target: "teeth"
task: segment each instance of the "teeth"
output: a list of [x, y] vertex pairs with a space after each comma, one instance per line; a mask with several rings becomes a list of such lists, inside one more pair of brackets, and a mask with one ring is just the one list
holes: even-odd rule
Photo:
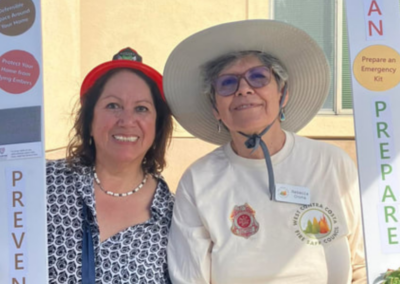
[[251, 106], [250, 104], [244, 104], [246, 105], [241, 105], [238, 107], [236, 108], [240, 110], [241, 109], [247, 108]]
[[136, 136], [125, 137], [125, 136], [114, 135], [113, 137], [117, 140], [119, 141], [130, 142], [134, 142], [138, 140], [138, 137]]

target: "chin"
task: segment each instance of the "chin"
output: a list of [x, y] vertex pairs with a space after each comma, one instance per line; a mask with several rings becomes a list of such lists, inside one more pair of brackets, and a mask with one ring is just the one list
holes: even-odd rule
[[237, 124], [233, 127], [234, 131], [238, 131], [246, 133], [259, 133], [266, 128], [269, 124], [264, 121], [262, 123], [259, 121], [251, 121], [249, 122]]
[[124, 154], [120, 154], [113, 157], [113, 160], [119, 163], [132, 163], [138, 160], [142, 161], [141, 157], [137, 156], [138, 155], [133, 156], [126, 153]]

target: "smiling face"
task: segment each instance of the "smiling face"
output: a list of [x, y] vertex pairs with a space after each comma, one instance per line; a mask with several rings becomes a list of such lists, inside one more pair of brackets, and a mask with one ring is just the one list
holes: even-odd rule
[[[214, 111], [214, 114], [217, 119], [222, 121], [232, 134], [240, 131], [249, 134], [259, 133], [276, 119], [279, 113], [279, 107], [280, 99], [282, 94], [273, 75], [270, 81], [266, 86], [258, 88], [253, 88], [248, 84], [244, 78], [241, 78], [237, 91], [232, 95], [224, 97], [217, 94], [215, 96], [215, 100], [217, 111]], [[219, 76], [227, 74], [242, 74], [254, 67], [263, 65], [259, 59], [253, 56], [246, 56], [234, 62], [221, 71]], [[280, 123], [274, 123], [273, 128], [280, 128]], [[286, 95], [285, 105], [288, 97]]]
[[94, 114], [91, 131], [93, 137], [96, 150], [96, 160], [105, 163], [127, 163], [136, 162], [140, 164], [148, 149], [152, 146], [155, 137], [156, 121], [156, 112], [150, 89], [143, 79], [129, 71], [125, 70], [117, 73], [111, 77], [105, 85], [103, 90], [94, 108]]

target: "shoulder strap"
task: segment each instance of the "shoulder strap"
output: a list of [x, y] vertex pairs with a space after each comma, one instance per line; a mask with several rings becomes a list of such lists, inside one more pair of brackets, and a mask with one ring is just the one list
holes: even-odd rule
[[90, 210], [83, 199], [83, 219], [82, 226], [83, 224], [82, 253], [82, 284], [95, 284], [95, 271], [94, 250], [93, 243], [92, 234], [90, 226], [89, 217], [91, 214]]

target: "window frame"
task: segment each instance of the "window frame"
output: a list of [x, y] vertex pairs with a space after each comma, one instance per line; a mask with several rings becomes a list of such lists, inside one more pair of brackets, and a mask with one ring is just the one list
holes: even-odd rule
[[[334, 92], [333, 105], [333, 110], [326, 109], [322, 109], [317, 113], [320, 115], [353, 115], [353, 109], [344, 109], [342, 105], [342, 76], [343, 66], [342, 62], [343, 58], [343, 11], [344, 0], [334, 0], [335, 2], [335, 35], [335, 62], [333, 67], [334, 77], [332, 84], [334, 84], [333, 88]], [[269, 19], [275, 19], [274, 15], [275, 5], [275, 0], [269, 0]]]

